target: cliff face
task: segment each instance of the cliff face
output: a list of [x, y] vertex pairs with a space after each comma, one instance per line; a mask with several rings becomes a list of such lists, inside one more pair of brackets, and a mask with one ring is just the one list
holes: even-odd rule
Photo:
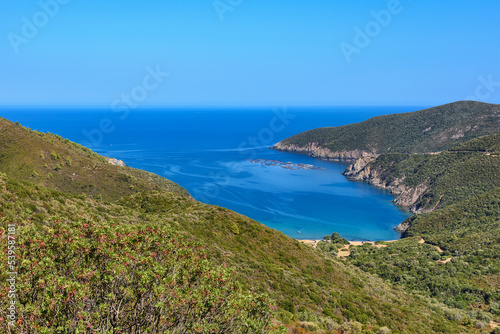
[[390, 191], [396, 197], [394, 203], [399, 206], [407, 209], [413, 213], [422, 213], [431, 211], [433, 210], [417, 206], [417, 202], [428, 189], [428, 185], [422, 184], [412, 188], [402, 184], [403, 179], [397, 179], [389, 183], [386, 182], [381, 178], [382, 170], [373, 169], [369, 163], [375, 161], [378, 155], [372, 152], [358, 150], [334, 152], [326, 148], [322, 147], [317, 143], [311, 143], [306, 146], [299, 146], [280, 142], [271, 148], [281, 151], [306, 154], [312, 157], [326, 159], [334, 161], [354, 161], [342, 174], [352, 181], [361, 181], [366, 182], [375, 187]]
[[312, 157], [326, 159], [336, 161], [350, 161], [355, 160], [366, 157], [372, 157], [377, 155], [373, 152], [369, 152], [356, 149], [357, 150], [343, 151], [333, 151], [327, 148], [321, 146], [316, 142], [309, 143], [305, 146], [300, 146], [293, 144], [284, 144], [283, 142], [279, 142], [271, 148], [280, 151], [297, 153], [306, 154]]
[[383, 170], [378, 169], [374, 169], [370, 163], [375, 161], [376, 157], [365, 157], [359, 159], [350, 165], [343, 174], [345, 176], [352, 181], [361, 181], [366, 182], [375, 187], [390, 191], [394, 195], [396, 196], [394, 203], [399, 206], [406, 208], [413, 213], [423, 213], [432, 211], [432, 209], [427, 208], [417, 205], [423, 194], [425, 194], [429, 187], [426, 183], [421, 184], [415, 187], [409, 187], [403, 184], [404, 179], [396, 179], [390, 182], [384, 181], [381, 176]]

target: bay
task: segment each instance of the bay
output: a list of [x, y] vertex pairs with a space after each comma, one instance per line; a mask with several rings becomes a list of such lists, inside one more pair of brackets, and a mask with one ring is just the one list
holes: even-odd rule
[[[122, 160], [129, 166], [150, 171], [180, 184], [196, 199], [206, 203], [225, 207], [250, 217], [289, 236], [300, 239], [320, 239], [334, 231], [351, 240], [393, 240], [400, 236], [392, 229], [410, 215], [391, 204], [393, 197], [386, 192], [372, 187], [364, 183], [347, 181], [341, 174], [348, 164], [330, 162], [301, 155], [275, 151], [268, 148], [278, 141], [306, 130], [327, 126], [338, 126], [362, 121], [374, 116], [419, 110], [423, 107], [357, 107], [229, 108], [168, 108], [138, 109], [116, 112], [103, 108], [4, 108], [0, 110], [0, 116], [39, 131], [55, 133], [88, 147], [101, 154]], [[272, 160], [292, 164], [311, 164], [321, 169], [289, 169], [278, 163], [268, 163]], [[255, 163], [256, 159], [262, 159], [264, 163]]]

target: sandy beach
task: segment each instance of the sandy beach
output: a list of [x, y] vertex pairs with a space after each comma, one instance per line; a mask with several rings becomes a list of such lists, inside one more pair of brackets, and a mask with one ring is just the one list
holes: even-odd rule
[[[349, 248], [351, 245], [356, 246], [361, 246], [364, 244], [371, 244], [378, 248], [382, 248], [387, 247], [387, 245], [381, 244], [376, 245], [376, 241], [349, 241], [349, 245], [346, 245], [341, 248], [337, 254], [337, 257], [341, 257], [344, 258], [349, 256], [350, 254]], [[323, 241], [323, 239], [317, 240], [305, 239], [301, 239], [303, 240], [298, 239], [298, 241], [311, 246], [314, 248], [316, 248], [319, 241]], [[393, 242], [397, 240], [390, 240], [388, 241], [384, 241], [387, 242]]]
[[[349, 244], [342, 247], [337, 254], [337, 257], [343, 258], [347, 258], [351, 253], [349, 249], [351, 245], [354, 246], [361, 246], [365, 244], [371, 244], [380, 249], [388, 246], [384, 244], [376, 244], [377, 241], [349, 241]], [[323, 239], [319, 240], [303, 239], [302, 240], [298, 239], [298, 241], [316, 248], [319, 242], [325, 240]], [[451, 257], [444, 260], [437, 260], [438, 263], [446, 264], [452, 260]], [[445, 252], [438, 246], [434, 246], [440, 253]], [[419, 243], [425, 243], [424, 239], [420, 237], [419, 239]], [[386, 242], [393, 242], [398, 240], [383, 241]]]

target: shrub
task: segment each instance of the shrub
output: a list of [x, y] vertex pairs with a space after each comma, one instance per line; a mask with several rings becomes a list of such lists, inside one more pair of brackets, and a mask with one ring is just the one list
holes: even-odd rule
[[492, 314], [496, 315], [500, 315], [500, 303], [494, 303], [490, 305], [490, 310], [489, 310]]
[[295, 306], [292, 301], [284, 300], [280, 302], [282, 308], [287, 311], [291, 313], [291, 314], [295, 314]]
[[474, 324], [475, 328], [482, 329], [486, 327], [486, 324], [481, 321], [476, 321]]
[[391, 333], [391, 330], [388, 328], [384, 326], [385, 327], [382, 327], [375, 333], [380, 334], [387, 334]]
[[[202, 333], [216, 332], [233, 333], [271, 333], [268, 326], [271, 316], [271, 305], [266, 295], [241, 294], [230, 269], [214, 267], [198, 244], [181, 240], [177, 233], [166, 227], [152, 224], [114, 225], [86, 221], [65, 223], [54, 221], [50, 229], [32, 225], [24, 227], [16, 240], [18, 297], [19, 301], [18, 318], [24, 320], [18, 324], [18, 332], [23, 333], [88, 333], [92, 332], [107, 333], [127, 332], [148, 333], [171, 332]], [[0, 308], [7, 309], [8, 303], [7, 293], [3, 288], [0, 292]], [[7, 234], [1, 229], [0, 243], [7, 244]], [[6, 253], [0, 252], [0, 263], [7, 263]], [[4, 320], [0, 325], [0, 332], [8, 332]], [[5, 282], [7, 270], [1, 270], [0, 279]]]
[[349, 241], [348, 241], [339, 234], [340, 233], [334, 232], [331, 237], [331, 242], [334, 243], [346, 245], [349, 244]]

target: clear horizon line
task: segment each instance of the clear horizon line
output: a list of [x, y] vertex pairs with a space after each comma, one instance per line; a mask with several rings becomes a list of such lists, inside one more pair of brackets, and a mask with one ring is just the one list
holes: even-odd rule
[[[232, 105], [214, 105], [210, 104], [204, 105], [190, 105], [186, 104], [172, 105], [152, 105], [130, 108], [130, 110], [161, 109], [194, 108], [254, 108], [314, 108], [326, 108], [349, 107], [430, 107], [448, 104], [447, 102], [443, 104], [335, 104], [299, 104], [289, 105], [285, 104], [255, 105], [242, 105], [238, 104]], [[67, 108], [78, 109], [112, 109], [112, 107], [108, 105], [69, 105], [0, 105], [0, 109], [5, 109], [9, 108], [18, 109], [63, 109]]]
[[[306, 107], [311, 108], [315, 107], [320, 108], [349, 107], [434, 107], [468, 100], [459, 100], [450, 102], [435, 104], [437, 103], [405, 104], [382, 104], [378, 103], [374, 104], [295, 104], [278, 103], [272, 104], [191, 104], [154, 104], [135, 107], [130, 107], [131, 110], [170, 108], [279, 108], [277, 107], [304, 108]], [[95, 109], [112, 109], [112, 106], [108, 105], [94, 104], [0, 104], [0, 109], [7, 108], [19, 108], [32, 109], [36, 108], [45, 109], [61, 109], [65, 108], [82, 109], [90, 108]], [[489, 104], [497, 104], [492, 102], [474, 101]]]

